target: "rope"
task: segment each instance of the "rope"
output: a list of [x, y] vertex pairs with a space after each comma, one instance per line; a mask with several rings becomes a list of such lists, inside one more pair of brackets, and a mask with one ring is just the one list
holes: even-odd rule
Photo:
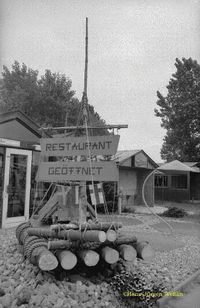
[[145, 205], [154, 216], [155, 216], [167, 225], [171, 232], [172, 235], [174, 231], [174, 230], [172, 226], [163, 218], [156, 214], [149, 206], [146, 201], [144, 193], [145, 189], [145, 186], [149, 178], [153, 175], [154, 175], [154, 174], [157, 169], [155, 169], [146, 177], [142, 187], [142, 197]]
[[[44, 199], [45, 199], [46, 196], [50, 189], [53, 184], [52, 182], [44, 195], [42, 199], [38, 205], [33, 212], [31, 216], [32, 218], [34, 214], [35, 214], [39, 207], [41, 207], [42, 204]], [[52, 194], [51, 195], [52, 197]]]

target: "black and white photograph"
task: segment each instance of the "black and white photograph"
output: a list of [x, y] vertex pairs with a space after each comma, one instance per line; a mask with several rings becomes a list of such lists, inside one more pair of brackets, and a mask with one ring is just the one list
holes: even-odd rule
[[0, 0], [0, 239], [0, 308], [200, 308], [200, 0], [19, 0]]

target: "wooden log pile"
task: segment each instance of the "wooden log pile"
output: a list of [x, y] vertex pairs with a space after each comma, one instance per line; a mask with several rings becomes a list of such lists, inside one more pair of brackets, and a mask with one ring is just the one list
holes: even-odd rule
[[137, 242], [137, 239], [134, 235], [128, 236], [118, 234], [118, 230], [122, 225], [118, 223], [111, 223], [83, 224], [78, 226], [74, 223], [62, 225], [53, 225], [49, 228], [40, 227], [36, 228], [31, 226], [31, 223], [23, 223], [17, 227], [16, 234], [19, 244], [23, 246], [23, 254], [30, 262], [38, 266], [41, 270], [46, 271], [54, 270], [59, 265], [65, 270], [72, 270], [78, 263], [82, 263], [89, 267], [97, 265], [100, 261], [105, 262], [110, 265], [117, 263], [121, 257], [124, 261], [132, 262], [138, 257], [143, 259], [146, 261], [150, 261], [154, 256], [154, 251], [148, 243], [144, 242]]

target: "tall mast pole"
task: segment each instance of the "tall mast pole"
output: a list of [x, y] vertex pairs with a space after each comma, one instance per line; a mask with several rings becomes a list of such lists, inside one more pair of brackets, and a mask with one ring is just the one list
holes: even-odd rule
[[88, 117], [87, 104], [88, 100], [87, 95], [87, 88], [88, 70], [88, 18], [86, 18], [86, 27], [85, 44], [85, 60], [84, 77], [84, 89], [82, 99], [83, 112], [83, 116], [85, 119], [85, 121], [88, 121]]
[[88, 69], [88, 18], [86, 18], [86, 29], [85, 44], [85, 63], [84, 78], [84, 92], [86, 99], [87, 97], [87, 85]]

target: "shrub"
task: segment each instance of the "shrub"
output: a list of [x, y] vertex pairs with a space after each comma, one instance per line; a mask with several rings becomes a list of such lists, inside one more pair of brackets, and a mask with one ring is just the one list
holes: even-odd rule
[[183, 209], [175, 207], [171, 207], [173, 208], [170, 208], [167, 210], [162, 214], [161, 215], [161, 216], [170, 217], [181, 218], [187, 216], [187, 212]]
[[135, 213], [135, 209], [132, 207], [124, 207], [122, 210], [123, 213]]

